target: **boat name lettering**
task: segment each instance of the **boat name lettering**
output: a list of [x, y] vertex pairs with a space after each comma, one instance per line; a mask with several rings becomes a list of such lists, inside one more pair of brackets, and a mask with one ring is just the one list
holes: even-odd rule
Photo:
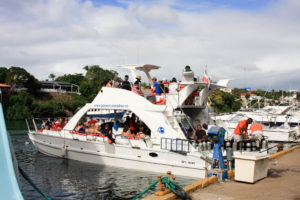
[[128, 105], [120, 104], [95, 104], [94, 107], [101, 108], [128, 108], [129, 106]]
[[191, 164], [195, 165], [195, 162], [185, 161], [181, 161], [181, 163], [186, 164]]

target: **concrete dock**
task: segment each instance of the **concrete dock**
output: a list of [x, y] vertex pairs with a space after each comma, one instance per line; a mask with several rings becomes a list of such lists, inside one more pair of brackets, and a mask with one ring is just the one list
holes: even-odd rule
[[216, 183], [209, 186], [205, 188], [194, 191], [191, 195], [192, 199], [219, 200], [237, 200], [241, 199], [246, 200], [263, 200], [267, 199], [278, 200], [300, 200], [300, 149], [295, 149], [295, 150], [277, 158], [271, 160], [269, 163], [268, 177], [261, 180], [253, 184], [244, 183], [232, 181], [228, 181], [221, 183]]

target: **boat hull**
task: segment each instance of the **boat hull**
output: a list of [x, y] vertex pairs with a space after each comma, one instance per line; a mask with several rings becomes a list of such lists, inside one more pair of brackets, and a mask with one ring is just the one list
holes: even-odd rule
[[204, 161], [198, 157], [194, 155], [189, 155], [167, 151], [168, 150], [154, 149], [143, 149], [136, 147], [114, 144], [108, 144], [107, 142], [87, 141], [80, 140], [78, 139], [64, 138], [60, 136], [47, 135], [42, 133], [33, 132], [29, 132], [29, 137], [34, 145], [40, 152], [50, 156], [59, 157], [91, 163], [111, 166], [125, 168], [133, 170], [139, 170], [160, 173], [164, 174], [168, 171], [170, 171], [174, 174], [181, 176], [196, 178], [204, 178], [206, 173], [205, 169], [206, 165]]

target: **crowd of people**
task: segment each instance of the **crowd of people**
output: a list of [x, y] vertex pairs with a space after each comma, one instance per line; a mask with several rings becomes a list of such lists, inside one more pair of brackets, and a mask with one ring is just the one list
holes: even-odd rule
[[151, 131], [150, 130], [145, 124], [145, 123], [139, 120], [135, 115], [136, 114], [132, 114], [130, 118], [129, 115], [126, 119], [125, 123], [124, 121], [124, 126], [122, 134], [122, 136], [127, 137], [131, 139], [132, 138], [139, 138], [143, 139], [148, 135], [150, 136]]
[[[125, 75], [123, 82], [119, 77], [115, 77], [112, 81], [111, 79], [107, 80], [106, 85], [104, 86], [108, 87], [119, 88], [127, 90], [132, 91], [142, 96], [144, 95], [142, 89], [142, 87], [141, 76], [137, 76], [135, 81], [132, 85], [129, 81], [129, 76]], [[163, 80], [158, 81], [156, 77], [152, 77], [153, 87], [151, 88], [152, 94], [157, 95], [161, 95], [162, 93], [177, 94], [179, 90], [178, 91], [179, 86], [175, 77], [174, 77], [169, 81], [168, 82], [166, 78], [161, 79]]]
[[127, 137], [131, 139], [138, 138], [144, 139], [147, 135], [150, 135], [150, 129], [146, 126], [144, 122], [140, 121], [135, 115], [136, 114], [132, 114], [131, 117], [127, 116], [125, 122], [121, 125], [118, 121], [117, 123], [109, 122], [105, 122], [105, 120], [95, 120], [91, 117], [89, 121], [82, 123], [83, 122], [78, 122], [75, 128], [75, 131], [80, 133], [84, 133], [98, 135], [102, 135], [106, 136], [113, 142], [115, 141], [114, 140], [112, 136], [113, 127], [117, 130], [119, 126], [123, 126], [122, 136]]
[[47, 130], [53, 129], [58, 130], [62, 130], [64, 127], [68, 122], [69, 121], [68, 118], [62, 119], [64, 118], [54, 118], [52, 121], [49, 117], [47, 120], [43, 120], [41, 125], [41, 129], [44, 130], [44, 129]]

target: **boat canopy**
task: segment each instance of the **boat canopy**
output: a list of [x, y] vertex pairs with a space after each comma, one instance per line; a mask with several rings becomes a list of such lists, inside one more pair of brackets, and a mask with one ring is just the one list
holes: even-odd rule
[[152, 79], [149, 73], [152, 70], [156, 70], [160, 68], [160, 67], [156, 65], [146, 64], [141, 65], [137, 64], [133, 64], [131, 65], [124, 65], [119, 67], [126, 69], [127, 69], [131, 72], [133, 80], [133, 82], [134, 82], [137, 76], [135, 72], [135, 70], [143, 71], [146, 75], [148, 79], [150, 85], [153, 86]]

